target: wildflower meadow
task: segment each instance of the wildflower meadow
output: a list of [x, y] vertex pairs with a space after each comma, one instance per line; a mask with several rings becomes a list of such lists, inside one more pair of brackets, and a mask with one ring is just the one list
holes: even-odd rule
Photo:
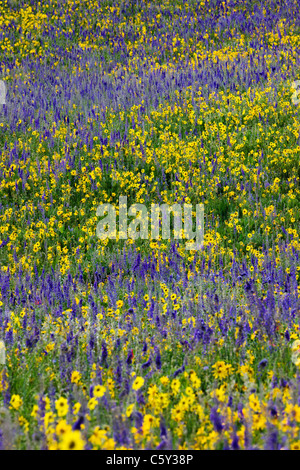
[[[36, 1], [0, 0], [0, 449], [37, 450], [300, 450], [300, 244], [299, 235], [300, 211], [300, 0], [56, 0]], [[177, 214], [158, 215], [156, 226], [150, 230], [151, 209], [177, 206]], [[202, 241], [196, 237], [198, 207], [203, 210]], [[109, 210], [113, 214], [110, 233], [103, 219]]]

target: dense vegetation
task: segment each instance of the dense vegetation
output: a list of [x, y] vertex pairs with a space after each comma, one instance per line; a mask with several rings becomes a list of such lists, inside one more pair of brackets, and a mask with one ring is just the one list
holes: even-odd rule
[[[0, 107], [0, 340], [0, 446], [5, 449], [300, 449], [299, 369], [300, 365], [299, 298], [299, 218], [300, 184], [299, 107], [293, 103], [293, 82], [300, 78], [300, 17], [298, 0], [233, 1], [205, 0], [128, 1], [56, 0], [23, 2], [0, 0], [0, 77], [7, 86], [6, 105]], [[100, 240], [96, 235], [97, 207], [104, 202], [118, 207], [119, 196], [127, 196], [129, 204], [205, 204], [205, 242], [201, 251], [186, 251], [184, 240]]]

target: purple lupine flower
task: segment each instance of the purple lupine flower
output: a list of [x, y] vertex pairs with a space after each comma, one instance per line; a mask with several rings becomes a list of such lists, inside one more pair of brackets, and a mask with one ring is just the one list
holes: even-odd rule
[[258, 369], [260, 370], [263, 369], [267, 366], [268, 362], [268, 360], [267, 359], [263, 359], [263, 361], [262, 359], [258, 365]]
[[284, 378], [281, 378], [280, 382], [280, 386], [281, 388], [285, 388], [288, 384], [288, 380], [287, 382]]
[[278, 431], [275, 429], [273, 430], [267, 434], [267, 437], [265, 443], [265, 450], [279, 450], [280, 446], [278, 439]]
[[120, 387], [122, 383], [122, 363], [119, 357], [117, 358], [118, 362], [115, 373], [116, 384], [117, 382], [118, 386], [119, 387]]
[[232, 450], [239, 450], [239, 439], [237, 435], [235, 434], [237, 433], [235, 433], [232, 440], [231, 446]]
[[275, 376], [273, 376], [271, 385], [272, 389], [273, 389], [278, 386], [278, 378]]
[[130, 391], [130, 387], [128, 377], [126, 380], [125, 378], [124, 385], [124, 389], [120, 392], [119, 397], [122, 398], [127, 395], [128, 395]]
[[155, 360], [155, 362], [158, 370], [159, 369], [160, 371], [161, 367], [161, 356], [159, 351], [158, 350]]
[[141, 262], [141, 257], [139, 253], [135, 262], [132, 267], [132, 271], [135, 272], [136, 272], [139, 267]]
[[286, 340], [289, 341], [290, 341], [290, 335], [288, 330], [286, 330], [284, 335]]
[[106, 368], [107, 366], [107, 361], [108, 353], [107, 348], [105, 342], [103, 342], [102, 345], [102, 349], [101, 364], [105, 364]]
[[210, 418], [214, 426], [214, 429], [219, 433], [221, 433], [223, 429], [223, 426], [220, 417], [219, 413], [217, 412], [217, 408], [215, 405], [211, 410]]
[[74, 424], [72, 428], [73, 432], [75, 430], [81, 430], [81, 426], [84, 422], [84, 415], [80, 415], [76, 422]]
[[166, 440], [162, 439], [160, 443], [157, 445], [156, 450], [163, 450], [167, 448], [168, 444]]
[[137, 403], [142, 406], [146, 405], [145, 404], [145, 399], [143, 394], [139, 389], [137, 392]]
[[270, 409], [270, 414], [272, 418], [276, 418], [278, 415], [278, 414], [277, 410], [275, 406], [271, 406]]
[[136, 428], [140, 429], [142, 427], [143, 421], [143, 414], [137, 411], [133, 411], [130, 417], [130, 419], [134, 419], [135, 420]]
[[242, 403], [238, 403], [237, 408], [239, 418], [242, 422], [244, 419], [243, 409], [243, 405]]
[[183, 364], [182, 367], [178, 369], [174, 372], [173, 376], [176, 377], [180, 374], [185, 370], [185, 366]]
[[128, 354], [126, 361], [127, 365], [131, 365], [132, 364], [132, 360], [134, 356], [133, 351], [132, 349], [131, 349]]
[[151, 365], [152, 361], [151, 357], [147, 360], [149, 361], [147, 361], [141, 365], [142, 369], [146, 369], [147, 368]]
[[162, 415], [160, 418], [160, 437], [163, 439], [167, 439], [167, 430], [164, 417]]

